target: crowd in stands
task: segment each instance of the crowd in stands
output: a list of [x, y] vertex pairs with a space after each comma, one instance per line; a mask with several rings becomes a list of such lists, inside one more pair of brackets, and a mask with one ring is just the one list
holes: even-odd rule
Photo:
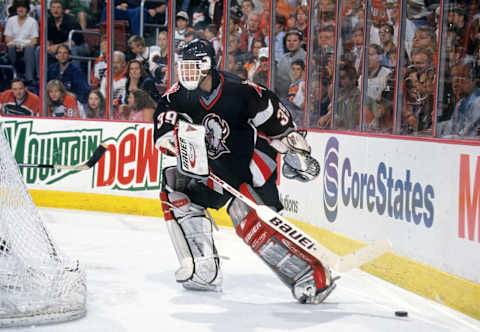
[[[225, 68], [241, 77], [270, 88], [292, 109], [298, 122], [305, 127], [431, 136], [436, 124], [436, 137], [480, 137], [480, 6], [476, 1], [459, 0], [445, 1], [425, 0], [406, 0], [405, 18], [401, 18], [401, 0], [375, 0], [368, 3], [364, 0], [313, 0], [309, 14], [307, 0], [280, 0], [276, 2], [273, 31], [270, 31], [270, 2], [259, 0], [232, 0], [227, 34], [228, 52], [223, 60], [223, 0], [184, 0], [177, 2], [175, 25], [175, 52], [192, 39], [203, 38], [210, 40], [217, 54], [217, 62], [228, 64]], [[114, 20], [125, 23], [119, 26], [119, 35], [124, 38], [124, 46], [115, 44], [113, 58], [113, 111], [105, 112], [107, 78], [105, 22], [106, 14], [105, 0], [50, 0], [47, 27], [47, 78], [48, 116], [103, 118], [110, 113], [110, 119], [127, 120], [147, 118], [166, 87], [168, 64], [168, 35], [166, 23], [167, 2], [163, 0], [148, 0], [142, 8], [140, 0], [115, 0]], [[16, 100], [17, 104], [38, 92], [40, 50], [38, 21], [39, 9], [26, 0], [11, 0], [9, 8], [1, 15], [3, 52], [0, 63], [13, 65], [18, 79], [0, 87], [5, 94], [0, 100]], [[39, 113], [27, 107], [10, 107], [10, 114]], [[93, 43], [87, 31], [101, 31]], [[438, 25], [442, 7], [445, 25]], [[0, 78], [8, 76], [2, 67]], [[399, 40], [400, 30], [404, 37]], [[157, 26], [148, 30], [148, 25]], [[438, 38], [441, 30], [443, 39]], [[71, 30], [75, 31], [69, 40]], [[137, 114], [139, 107], [143, 113]]]

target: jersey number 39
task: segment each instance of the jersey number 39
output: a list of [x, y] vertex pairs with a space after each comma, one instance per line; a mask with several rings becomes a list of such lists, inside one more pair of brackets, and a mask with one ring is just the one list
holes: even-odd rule
[[160, 113], [157, 118], [157, 129], [160, 129], [163, 125], [165, 123], [170, 124], [174, 127], [177, 121], [177, 112], [175, 111], [168, 111], [166, 112]]

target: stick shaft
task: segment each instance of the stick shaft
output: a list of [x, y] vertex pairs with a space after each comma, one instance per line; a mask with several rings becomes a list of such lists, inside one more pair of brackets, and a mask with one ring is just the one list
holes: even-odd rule
[[94, 166], [101, 158], [104, 154], [106, 150], [107, 146], [104, 142], [97, 147], [92, 156], [87, 162], [83, 164], [70, 166], [71, 165], [66, 165], [44, 164], [20, 163], [18, 165], [19, 167], [32, 168], [51, 168], [61, 170], [78, 170], [76, 171], [86, 170]]

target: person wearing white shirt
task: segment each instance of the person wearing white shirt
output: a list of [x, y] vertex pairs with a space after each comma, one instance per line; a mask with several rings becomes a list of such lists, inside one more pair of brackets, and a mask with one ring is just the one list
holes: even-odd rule
[[8, 55], [10, 63], [15, 66], [16, 65], [17, 57], [23, 55], [25, 66], [25, 80], [28, 84], [34, 81], [35, 61], [39, 60], [35, 58], [35, 46], [37, 43], [39, 34], [37, 21], [28, 15], [30, 8], [29, 0], [15, 0], [13, 4], [17, 15], [8, 18], [5, 29], [5, 40], [8, 47]]

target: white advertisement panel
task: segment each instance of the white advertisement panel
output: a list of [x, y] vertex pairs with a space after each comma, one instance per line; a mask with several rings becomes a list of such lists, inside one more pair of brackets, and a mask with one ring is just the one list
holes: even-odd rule
[[282, 178], [280, 186], [281, 196], [289, 217], [307, 222], [363, 242], [387, 237], [393, 242], [394, 252], [404, 256], [475, 282], [480, 283], [480, 194], [480, 146], [438, 143], [431, 141], [392, 139], [322, 133], [309, 133], [308, 138], [312, 145], [312, 155], [318, 159], [322, 166], [321, 174], [316, 180], [305, 184]]
[[103, 157], [92, 169], [84, 171], [68, 171], [43, 168], [21, 168], [25, 181], [30, 189], [42, 189], [72, 192], [81, 192], [152, 198], [158, 198], [161, 178], [161, 160], [159, 151], [153, 145], [153, 126], [149, 124], [119, 123], [103, 121], [87, 121], [20, 118], [1, 118], [2, 126], [16, 159], [20, 163], [75, 165], [86, 162], [101, 143], [106, 143], [108, 147]]

